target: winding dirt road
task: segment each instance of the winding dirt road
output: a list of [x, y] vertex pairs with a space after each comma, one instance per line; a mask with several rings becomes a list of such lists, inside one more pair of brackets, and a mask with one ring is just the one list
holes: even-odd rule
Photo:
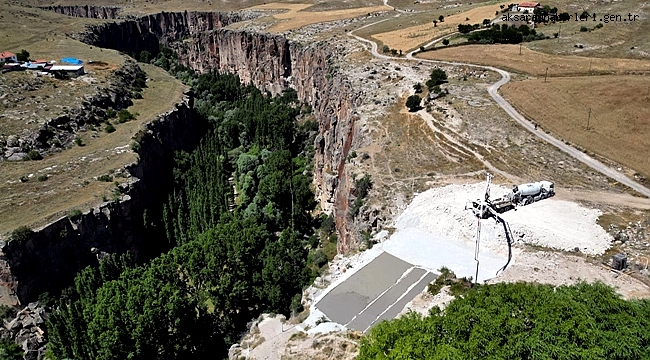
[[[618, 182], [627, 186], [650, 199], [650, 189], [634, 181], [623, 174], [591, 157], [581, 151], [542, 131], [536, 130], [534, 124], [527, 120], [512, 107], [503, 97], [498, 94], [498, 89], [503, 85], [510, 81], [510, 74], [504, 70], [489, 66], [485, 66], [467, 63], [430, 60], [415, 58], [412, 56], [419, 51], [414, 50], [405, 55], [406, 60], [450, 65], [455, 66], [468, 66], [493, 71], [499, 73], [502, 77], [500, 80], [488, 87], [488, 92], [495, 101], [509, 116], [526, 129], [540, 138], [549, 143], [595, 170], [606, 176]], [[353, 34], [354, 30], [347, 33], [349, 35], [360, 41], [370, 45], [372, 55], [377, 58], [388, 60], [405, 60], [401, 58], [380, 54], [377, 50], [377, 43], [360, 37]], [[450, 34], [432, 41], [424, 46], [428, 47], [454, 34]], [[355, 30], [359, 30], [368, 27], [389, 19], [385, 19], [380, 21], [366, 25]]]

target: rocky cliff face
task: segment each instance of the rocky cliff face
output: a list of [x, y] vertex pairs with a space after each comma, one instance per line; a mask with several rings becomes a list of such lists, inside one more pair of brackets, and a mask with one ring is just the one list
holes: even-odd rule
[[121, 10], [119, 7], [110, 7], [86, 5], [82, 6], [67, 6], [57, 5], [55, 6], [45, 6], [40, 8], [47, 11], [52, 11], [57, 13], [74, 17], [102, 19], [116, 19]]
[[[311, 105], [320, 128], [315, 144], [316, 150], [314, 178], [318, 199], [323, 209], [333, 212], [339, 233], [339, 252], [347, 252], [354, 243], [348, 224], [347, 211], [350, 183], [345, 163], [354, 135], [355, 109], [358, 98], [348, 81], [334, 73], [329, 63], [330, 55], [323, 43], [309, 46], [293, 43], [283, 37], [228, 30], [221, 27], [240, 18], [214, 13], [184, 13], [151, 14], [138, 20], [92, 26], [82, 39], [96, 46], [112, 47], [127, 52], [137, 52], [161, 44], [167, 44], [177, 48], [181, 62], [200, 71], [216, 70], [236, 72], [244, 82], [250, 82], [273, 93], [278, 93], [290, 86], [295, 89], [300, 100]], [[196, 146], [204, 129], [193, 118], [190, 95], [175, 110], [150, 123], [145, 131], [137, 136], [141, 146], [139, 162], [127, 170], [138, 180], [123, 192], [128, 195], [123, 201], [106, 203], [75, 220], [63, 218], [38, 231], [27, 242], [2, 244], [0, 258], [0, 286], [22, 303], [29, 302], [45, 291], [56, 291], [69, 284], [78, 270], [97, 261], [95, 251], [118, 252], [131, 251], [143, 260], [162, 252], [157, 234], [162, 237], [162, 229], [146, 229], [143, 224], [143, 215], [146, 209], [153, 210], [160, 201], [156, 194], [165, 193], [170, 183], [173, 150], [190, 150]]]
[[325, 43], [305, 45], [292, 42], [282, 36], [230, 30], [222, 27], [241, 20], [246, 15], [234, 14], [184, 12], [180, 13], [163, 13], [146, 16], [135, 20], [91, 26], [86, 33], [79, 35], [80, 40], [93, 45], [112, 48], [131, 54], [146, 50], [155, 55], [161, 44], [174, 48], [177, 52], [181, 63], [200, 72], [215, 70], [237, 73], [244, 82], [248, 82], [276, 94], [289, 87], [296, 89], [299, 100], [311, 105], [319, 124], [319, 134], [316, 140], [316, 153], [314, 178], [318, 199], [323, 209], [334, 213], [339, 234], [339, 252], [347, 252], [354, 243], [347, 216], [348, 196], [351, 184], [344, 164], [354, 137], [355, 108], [359, 103], [358, 92], [353, 89], [347, 79], [335, 73], [331, 64], [332, 56]]
[[133, 181], [122, 189], [123, 195], [120, 201], [107, 202], [75, 219], [64, 217], [42, 229], [38, 230], [26, 241], [0, 242], [0, 293], [7, 294], [23, 305], [34, 300], [43, 292], [57, 293], [60, 289], [71, 284], [76, 273], [84, 267], [98, 262], [97, 255], [102, 252], [115, 253], [132, 252], [138, 261], [146, 260], [166, 250], [163, 229], [148, 228], [143, 219], [146, 210], [149, 216], [156, 216], [152, 211], [160, 207], [162, 200], [159, 195], [168, 191], [172, 183], [172, 162], [174, 150], [191, 151], [198, 143], [205, 129], [201, 122], [195, 121], [192, 108], [192, 97], [189, 95], [171, 111], [151, 122], [137, 136], [140, 146], [138, 162], [127, 167]]

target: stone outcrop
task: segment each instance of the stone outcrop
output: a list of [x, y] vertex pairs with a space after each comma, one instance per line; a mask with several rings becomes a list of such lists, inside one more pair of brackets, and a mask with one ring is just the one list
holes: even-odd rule
[[47, 315], [44, 309], [34, 302], [30, 304], [18, 313], [15, 318], [10, 321], [5, 320], [3, 328], [0, 328], [0, 336], [4, 339], [9, 339], [21, 346], [24, 352], [24, 358], [27, 360], [39, 360], [44, 358], [46, 341], [45, 335], [46, 327], [45, 322]]
[[189, 93], [174, 109], [147, 124], [145, 129], [136, 135], [139, 146], [139, 161], [125, 168], [132, 176], [132, 182], [120, 190], [124, 194], [119, 201], [105, 202], [98, 207], [73, 219], [63, 217], [43, 228], [35, 231], [30, 238], [24, 241], [0, 242], [0, 292], [15, 297], [18, 303], [27, 303], [34, 300], [43, 292], [57, 293], [61, 289], [71, 284], [77, 272], [86, 266], [98, 264], [96, 252], [119, 253], [130, 251], [139, 262], [145, 261], [167, 250], [169, 245], [164, 240], [164, 229], [146, 227], [143, 220], [145, 211], [152, 217], [159, 216], [154, 209], [160, 209], [163, 199], [159, 195], [169, 192], [172, 183], [173, 153], [178, 150], [190, 151], [195, 148], [205, 130], [203, 122], [196, 121], [192, 108], [192, 97]]
[[71, 6], [56, 5], [54, 6], [46, 6], [40, 7], [42, 10], [51, 11], [61, 14], [74, 17], [101, 19], [117, 19], [122, 8], [116, 7], [99, 6], [85, 5], [81, 6], [77, 5]]
[[310, 105], [319, 124], [319, 134], [316, 140], [316, 153], [314, 177], [318, 199], [323, 209], [334, 212], [339, 233], [339, 252], [347, 252], [354, 243], [353, 235], [348, 224], [347, 209], [350, 186], [345, 163], [354, 135], [355, 109], [359, 101], [358, 94], [345, 77], [336, 74], [331, 63], [333, 56], [324, 43], [306, 45], [292, 42], [282, 36], [239, 31], [222, 28], [228, 24], [243, 20], [240, 14], [184, 12], [180, 13], [161, 13], [119, 23], [109, 23], [90, 26], [87, 32], [78, 36], [80, 40], [96, 46], [112, 48], [131, 54], [146, 50], [155, 55], [161, 44], [173, 48], [179, 54], [179, 62], [200, 72], [215, 70], [237, 73], [242, 80], [276, 94], [289, 87], [296, 89], [299, 100]]

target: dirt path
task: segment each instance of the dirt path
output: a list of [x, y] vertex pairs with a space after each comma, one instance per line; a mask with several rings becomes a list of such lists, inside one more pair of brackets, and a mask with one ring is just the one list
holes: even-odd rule
[[[406, 55], [407, 60], [457, 66], [468, 66], [493, 71], [499, 73], [502, 77], [500, 80], [488, 87], [488, 92], [498, 105], [514, 120], [527, 130], [576, 159], [602, 174], [611, 178], [629, 187], [650, 199], [650, 189], [632, 180], [625, 175], [607, 166], [577, 149], [542, 131], [538, 131], [533, 123], [526, 119], [513, 108], [498, 92], [499, 88], [510, 81], [510, 73], [504, 70], [493, 67], [466, 63], [441, 61], [414, 58], [413, 55], [420, 50], [413, 50]], [[403, 60], [400, 58], [384, 55], [378, 53], [376, 43], [353, 34], [353, 30], [347, 34], [371, 46], [371, 52], [374, 57], [387, 60]], [[439, 38], [425, 45], [427, 47], [443, 39]], [[378, 22], [363, 26], [357, 30], [380, 23]]]

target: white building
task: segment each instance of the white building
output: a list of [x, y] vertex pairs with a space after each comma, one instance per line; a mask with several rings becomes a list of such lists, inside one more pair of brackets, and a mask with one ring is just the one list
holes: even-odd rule
[[82, 65], [54, 65], [50, 67], [46, 67], [46, 70], [51, 71], [49, 72], [56, 71], [62, 71], [68, 73], [74, 73], [78, 75], [82, 75], [85, 73], [84, 66]]
[[543, 7], [539, 4], [541, 3], [531, 2], [523, 2], [519, 4], [514, 6], [513, 5], [512, 11], [524, 12], [525, 11], [528, 13], [533, 14], [534, 10], [537, 8], [541, 8]]

